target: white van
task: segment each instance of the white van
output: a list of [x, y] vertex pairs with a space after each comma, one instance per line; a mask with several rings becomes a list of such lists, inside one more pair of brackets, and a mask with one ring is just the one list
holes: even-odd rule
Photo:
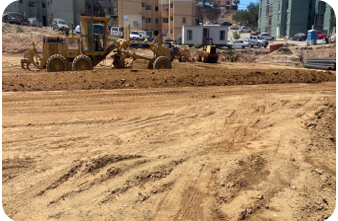
[[111, 27], [110, 31], [110, 35], [113, 35], [111, 36], [122, 38], [123, 36], [123, 27]]

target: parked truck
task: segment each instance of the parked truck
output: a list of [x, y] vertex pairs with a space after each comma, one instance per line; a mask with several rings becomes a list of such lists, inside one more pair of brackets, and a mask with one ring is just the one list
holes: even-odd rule
[[262, 37], [260, 36], [250, 36], [250, 38], [248, 40], [248, 46], [252, 48], [257, 46], [259, 49], [262, 45], [265, 49], [267, 47], [269, 43], [267, 43], [269, 42]]
[[182, 29], [182, 44], [185, 45], [193, 46], [194, 44], [203, 45], [203, 41], [204, 43], [207, 38], [212, 38], [213, 42], [214, 45], [218, 47], [225, 46], [227, 45], [228, 33], [228, 27], [227, 25], [223, 26], [217, 25], [205, 25], [203, 26], [183, 26]]

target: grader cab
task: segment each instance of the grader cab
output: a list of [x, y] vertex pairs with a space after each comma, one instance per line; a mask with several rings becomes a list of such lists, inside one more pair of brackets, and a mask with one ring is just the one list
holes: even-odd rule
[[[39, 69], [46, 69], [50, 72], [91, 70], [99, 63], [104, 60], [111, 51], [116, 52], [113, 56], [114, 60], [114, 67], [119, 68], [124, 68], [124, 58], [143, 59], [148, 60], [148, 67], [158, 69], [162, 68], [169, 69], [171, 68], [172, 55], [170, 50], [154, 42], [150, 44], [150, 48], [154, 53], [154, 57], [150, 58], [140, 56], [135, 54], [129, 53], [129, 47], [130, 43], [129, 34], [128, 32], [127, 39], [119, 39], [115, 42], [109, 45], [108, 44], [108, 18], [99, 17], [81, 16], [80, 19], [81, 35], [74, 36], [73, 31], [71, 36], [43, 36], [43, 51], [42, 56], [39, 55], [33, 42], [33, 48], [26, 52], [23, 59], [21, 59], [21, 68], [30, 70], [28, 65], [32, 64]], [[24, 67], [25, 63], [28, 67]]]

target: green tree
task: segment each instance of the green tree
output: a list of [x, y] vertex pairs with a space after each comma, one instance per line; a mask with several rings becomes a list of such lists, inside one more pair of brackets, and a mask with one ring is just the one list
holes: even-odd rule
[[234, 31], [233, 34], [233, 38], [237, 40], [238, 39], [240, 38], [240, 34], [236, 31]]
[[214, 8], [218, 9], [219, 7], [219, 1], [214, 1], [213, 4], [214, 4]]
[[249, 11], [243, 10], [239, 10], [241, 11], [237, 11], [235, 15], [233, 15], [233, 20], [238, 21], [236, 22], [246, 23], [250, 23], [254, 22], [255, 17], [254, 19], [253, 13], [252, 15]]
[[234, 0], [233, 3], [234, 4], [238, 7], [238, 4], [240, 4], [240, 0]]
[[254, 17], [255, 22], [259, 21], [258, 20], [259, 14], [259, 4], [258, 2], [254, 3], [256, 2], [250, 2], [248, 6], [247, 7], [247, 11], [251, 13]]

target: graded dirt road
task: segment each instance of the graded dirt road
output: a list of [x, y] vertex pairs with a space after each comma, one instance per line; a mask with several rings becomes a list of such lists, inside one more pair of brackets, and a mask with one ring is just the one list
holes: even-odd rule
[[242, 220], [324, 220], [333, 213], [336, 203], [336, 73], [311, 71], [303, 69], [283, 69], [264, 66], [254, 69], [245, 64], [229, 65], [222, 63], [218, 66], [198, 64], [177, 64], [172, 71], [132, 70], [111, 70], [106, 67], [96, 69], [92, 72], [67, 72], [63, 73], [25, 72], [18, 69], [3, 68], [2, 119], [2, 173], [3, 207], [8, 216], [15, 220]]

